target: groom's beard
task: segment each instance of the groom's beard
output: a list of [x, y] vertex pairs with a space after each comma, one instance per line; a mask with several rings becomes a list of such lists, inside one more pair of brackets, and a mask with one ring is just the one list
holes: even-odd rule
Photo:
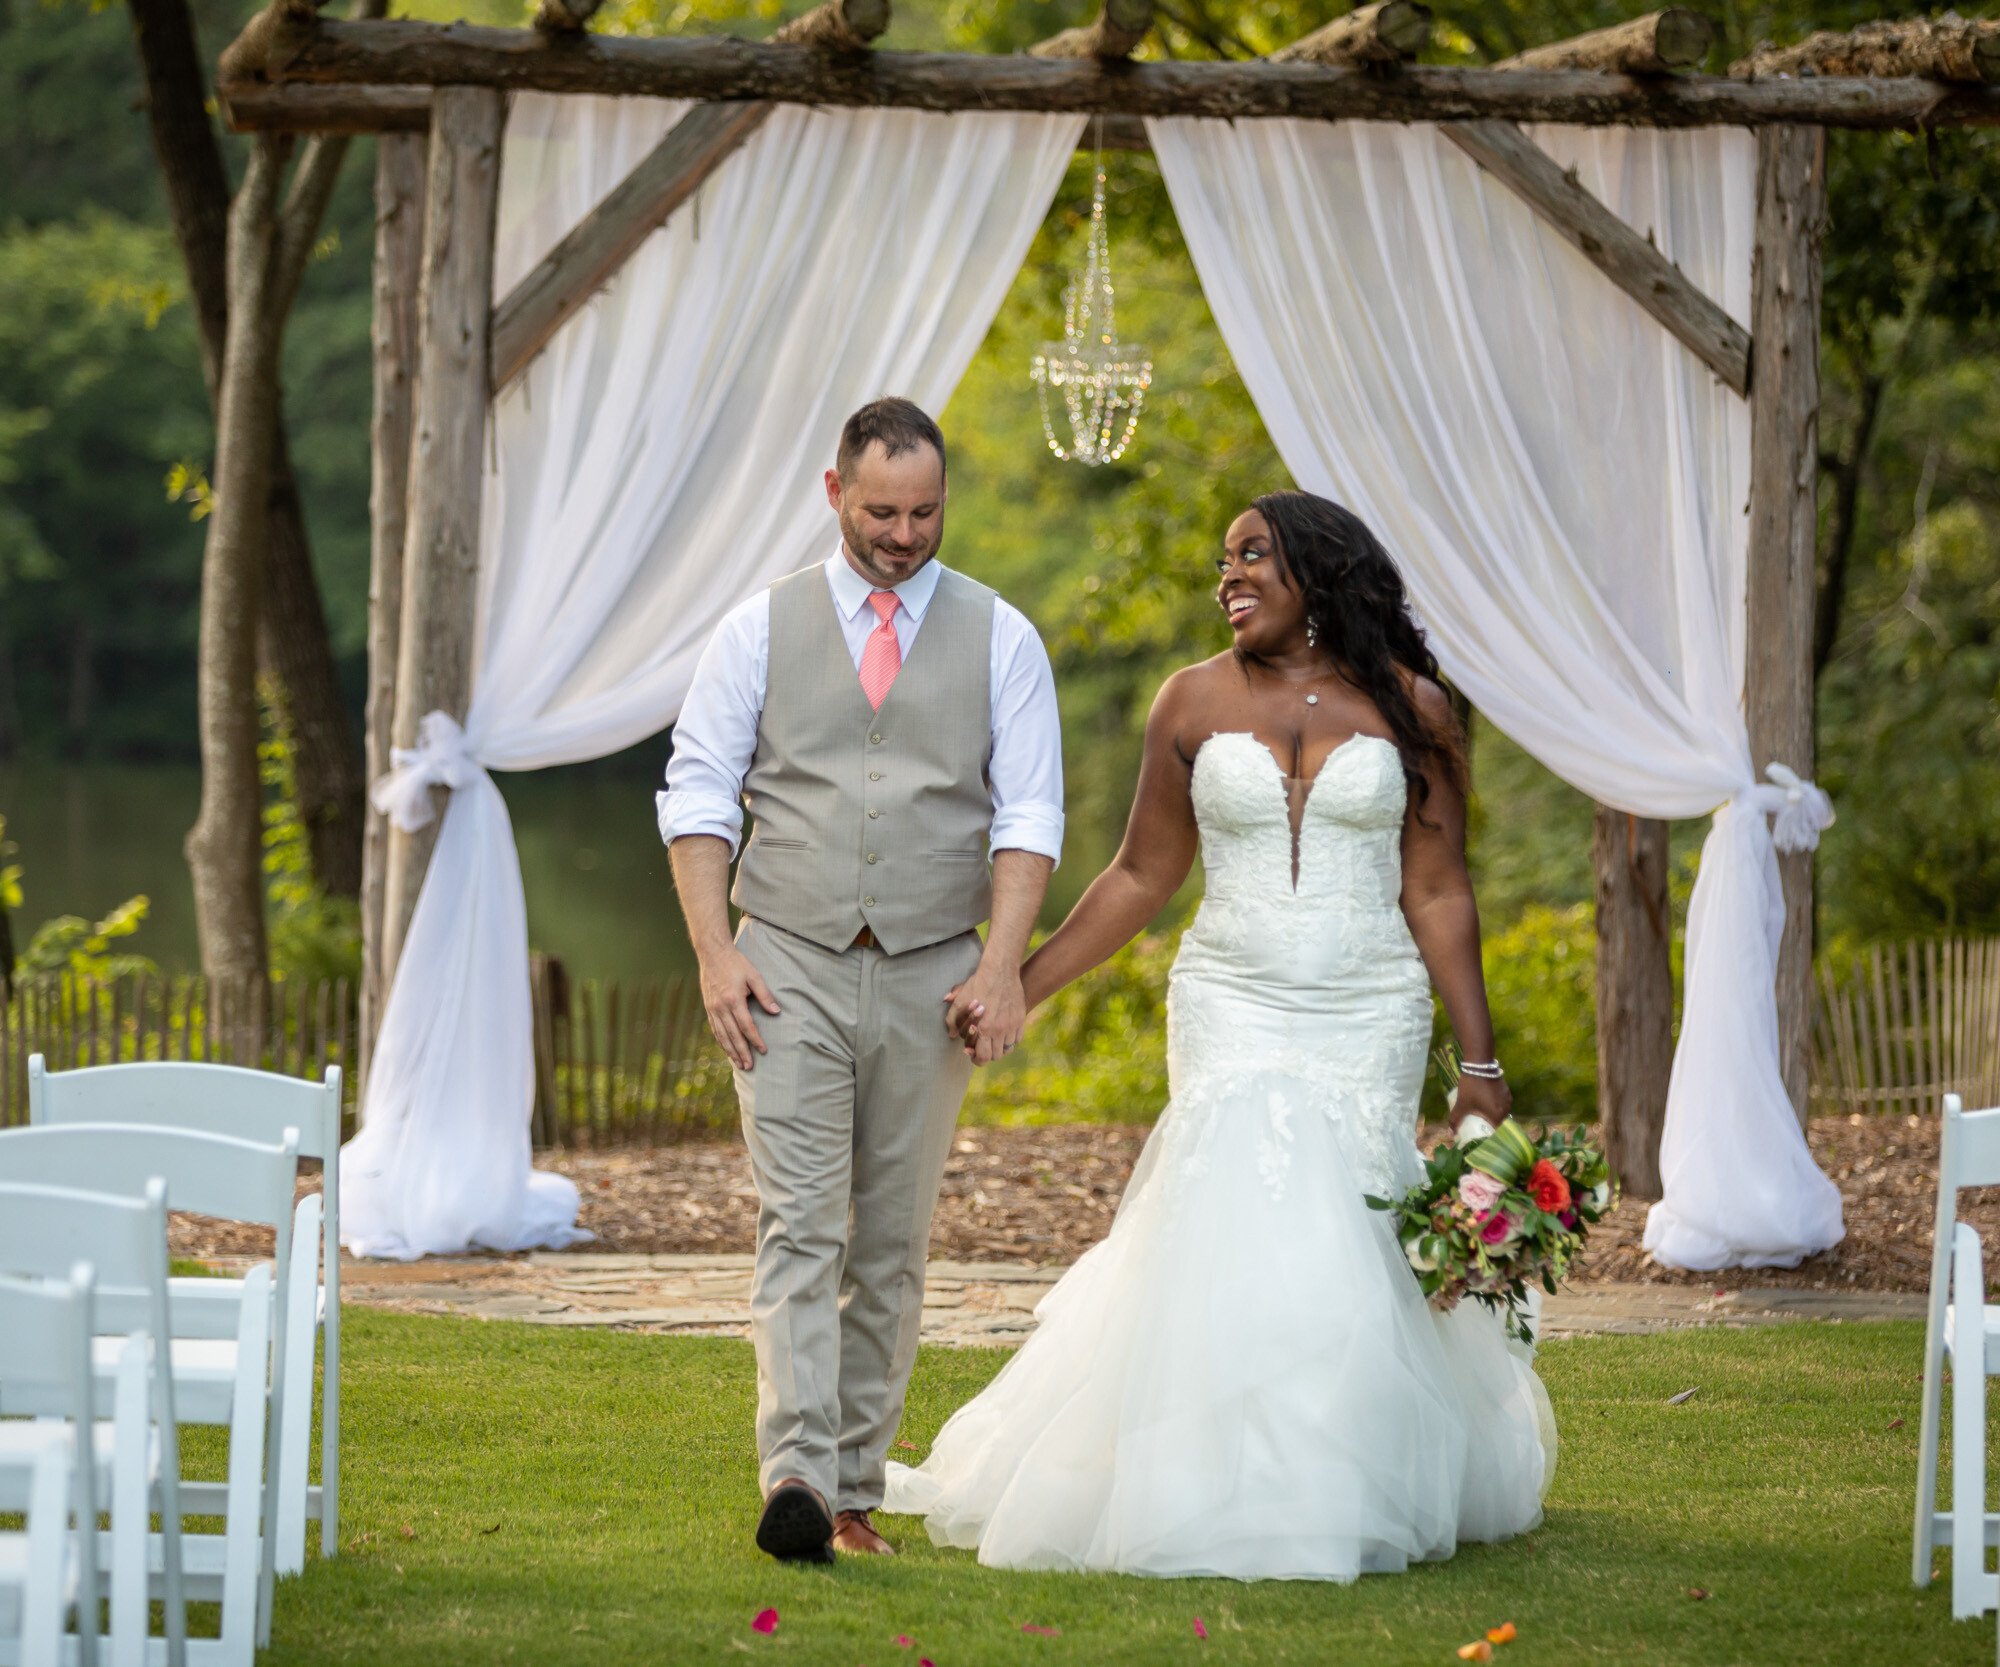
[[856, 565], [880, 588], [893, 588], [911, 577], [937, 555], [942, 543], [943, 517], [939, 516], [936, 535], [927, 543], [905, 546], [868, 540], [854, 519], [843, 513], [840, 520], [844, 542]]

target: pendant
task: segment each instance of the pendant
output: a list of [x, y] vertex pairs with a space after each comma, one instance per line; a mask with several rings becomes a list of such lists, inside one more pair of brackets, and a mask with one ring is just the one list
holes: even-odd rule
[[1306, 697], [1306, 703], [1310, 706], [1317, 706], [1319, 699], [1318, 694], [1308, 694]]

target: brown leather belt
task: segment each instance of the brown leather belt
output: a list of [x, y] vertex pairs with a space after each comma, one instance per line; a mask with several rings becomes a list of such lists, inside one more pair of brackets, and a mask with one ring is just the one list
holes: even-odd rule
[[865, 924], [849, 947], [870, 948], [880, 947], [878, 941], [871, 928]]

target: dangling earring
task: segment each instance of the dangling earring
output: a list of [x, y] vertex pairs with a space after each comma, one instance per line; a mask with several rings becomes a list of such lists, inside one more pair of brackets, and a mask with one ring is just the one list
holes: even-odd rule
[[1316, 646], [1318, 638], [1315, 626], [1309, 620], [1306, 631], [1306, 641], [1309, 648]]

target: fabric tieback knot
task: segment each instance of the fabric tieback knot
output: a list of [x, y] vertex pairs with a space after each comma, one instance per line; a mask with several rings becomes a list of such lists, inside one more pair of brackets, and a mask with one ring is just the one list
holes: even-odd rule
[[369, 794], [372, 805], [402, 831], [413, 832], [433, 821], [435, 813], [429, 789], [439, 784], [455, 791], [473, 782], [480, 767], [471, 752], [464, 728], [444, 710], [433, 710], [420, 721], [416, 747], [392, 749], [392, 770], [374, 781]]
[[900, 643], [893, 621], [899, 600], [892, 591], [871, 591], [867, 601], [877, 615], [878, 624], [866, 640], [859, 669], [861, 686], [873, 709], [878, 710], [899, 672], [902, 659]]
[[1829, 795], [1813, 781], [1802, 778], [1787, 765], [1774, 761], [1766, 766], [1769, 783], [1754, 783], [1738, 792], [1736, 800], [1773, 817], [1772, 842], [1780, 852], [1795, 853], [1815, 850], [1823, 830], [1833, 824], [1835, 816]]

